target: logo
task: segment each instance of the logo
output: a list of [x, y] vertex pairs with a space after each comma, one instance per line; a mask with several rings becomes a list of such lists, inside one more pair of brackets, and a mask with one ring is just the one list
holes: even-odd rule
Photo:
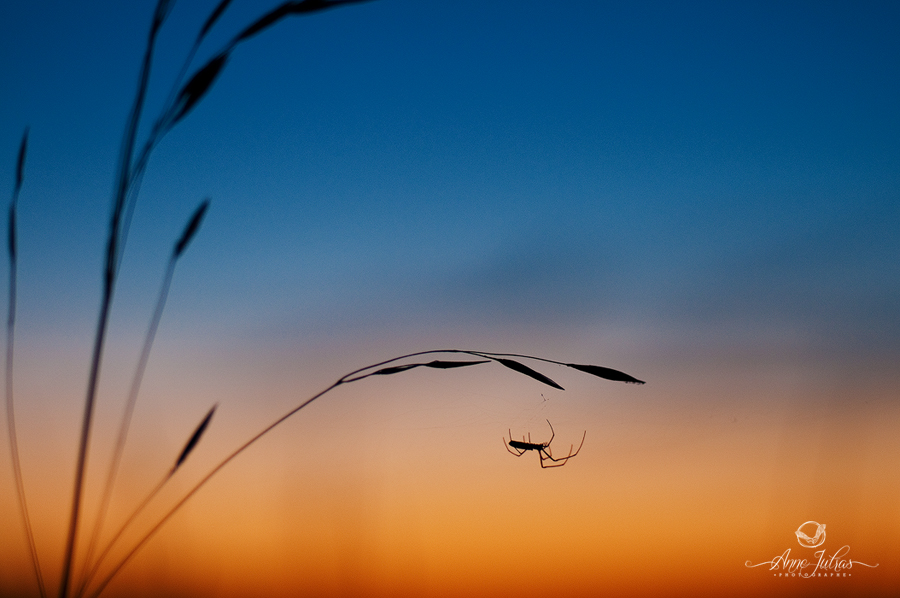
[[[766, 566], [768, 571], [775, 577], [819, 578], [824, 577], [852, 577], [853, 568], [876, 568], [879, 564], [871, 564], [851, 559], [849, 555], [850, 549], [849, 545], [844, 545], [833, 552], [824, 547], [811, 554], [803, 549], [796, 557], [792, 557], [790, 548], [770, 560], [754, 564], [749, 560], [744, 563], [747, 568], [756, 568]], [[799, 526], [794, 533], [799, 544], [805, 549], [813, 549], [824, 545], [826, 538], [825, 525], [814, 521], [807, 521]]]
[[[825, 525], [812, 521], [808, 521], [803, 524], [795, 531], [799, 544], [804, 547], [811, 548], [815, 548], [823, 544], [826, 536], [825, 531]], [[807, 533], [815, 534], [811, 537]]]

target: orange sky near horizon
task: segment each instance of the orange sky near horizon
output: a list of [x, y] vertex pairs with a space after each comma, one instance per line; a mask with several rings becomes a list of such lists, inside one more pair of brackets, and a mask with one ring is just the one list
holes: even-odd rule
[[[900, 550], [891, 539], [900, 529], [897, 430], [896, 376], [845, 382], [814, 361], [732, 360], [714, 352], [677, 355], [660, 346], [651, 351], [619, 338], [622, 356], [594, 362], [617, 366], [649, 381], [645, 386], [615, 384], [553, 367], [539, 368], [568, 389], [562, 393], [493, 364], [457, 371], [413, 371], [347, 386], [311, 405], [229, 465], [175, 516], [110, 585], [104, 596], [520, 596], [524, 595], [711, 596], [889, 595], [900, 582]], [[182, 370], [162, 357], [137, 414], [135, 426], [110, 518], [119, 523], [157, 480], [212, 401], [220, 404], [207, 436], [138, 527], [144, 529], [234, 446], [297, 401], [296, 382], [303, 397], [364, 360], [364, 345], [326, 363], [310, 361], [291, 370], [287, 354], [243, 356], [243, 369], [222, 367], [236, 356], [221, 355], [191, 366], [195, 381], [207, 390], [186, 400], [163, 398], [185, 383]], [[76, 432], [64, 416], [40, 434], [26, 394], [21, 394], [20, 441], [42, 563], [52, 584], [58, 575], [71, 471], [59, 452]], [[748, 568], [789, 551], [791, 558], [812, 558], [813, 550], [799, 547], [793, 531], [807, 520], [826, 523], [828, 555], [847, 544], [850, 558], [879, 567], [854, 566], [849, 578], [783, 579], [762, 567]], [[35, 595], [19, 520], [9, 515], [2, 521], [0, 596]], [[548, 419], [554, 424], [557, 455], [587, 432], [583, 452], [561, 469], [542, 470], [531, 452], [517, 459], [503, 449], [501, 436], [530, 434], [535, 441], [549, 439]], [[3, 467], [0, 509], [16, 513], [9, 467]], [[88, 522], [94, 515], [101, 467], [94, 465], [86, 498]], [[109, 438], [110, 417], [98, 419], [97, 439]], [[103, 441], [96, 441], [93, 463], [104, 462]], [[35, 441], [51, 431], [58, 443], [36, 446]], [[544, 337], [551, 355], [564, 339]], [[247, 401], [247, 388], [267, 398]], [[566, 358], [586, 347], [576, 344]]]

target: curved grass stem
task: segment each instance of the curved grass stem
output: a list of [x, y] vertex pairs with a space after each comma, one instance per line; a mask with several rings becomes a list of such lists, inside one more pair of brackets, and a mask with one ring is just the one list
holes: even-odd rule
[[[284, 422], [316, 400], [342, 385], [363, 380], [376, 375], [406, 371], [403, 367], [385, 368], [391, 364], [416, 357], [438, 354], [462, 354], [484, 358], [502, 363], [510, 357], [529, 359], [564, 366], [570, 365], [563, 362], [532, 356], [517, 354], [503, 354], [469, 350], [447, 349], [439, 349], [411, 353], [396, 357], [354, 370], [341, 377], [334, 383], [307, 399], [272, 422], [237, 448], [220, 462], [193, 486], [134, 546], [114, 567], [93, 592], [90, 598], [96, 598], [106, 587], [118, 573], [185, 503], [189, 500], [221, 470], [239, 455]], [[446, 368], [448, 362], [432, 362], [428, 364], [409, 364]], [[473, 362], [469, 361], [464, 365], [477, 365], [485, 361]]]

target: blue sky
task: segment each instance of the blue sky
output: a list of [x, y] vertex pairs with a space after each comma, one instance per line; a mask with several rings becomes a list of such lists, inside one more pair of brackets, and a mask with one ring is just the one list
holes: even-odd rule
[[[174, 237], [193, 204], [210, 195], [214, 207], [194, 252], [203, 287], [216, 297], [201, 310], [237, 314], [241, 288], [259, 285], [273, 311], [266, 325], [281, 329], [283, 316], [300, 329], [348, 319], [361, 326], [375, 313], [387, 323], [496, 319], [574, 324], [585, 320], [682, 321], [691, 327], [737, 319], [791, 323], [825, 334], [834, 325], [887, 342], [896, 337], [898, 215], [900, 42], [896, 40], [897, 8], [893, 3], [690, 3], [572, 3], [556, 11], [539, 2], [449, 3], [378, 2], [284, 22], [238, 49], [209, 97], [158, 149], [147, 176], [129, 251], [148, 252], [156, 238]], [[91, 2], [84, 6], [56, 2], [39, 11], [17, 3], [3, 7], [2, 130], [8, 188], [19, 135], [26, 125], [32, 130], [22, 222], [52, 219], [38, 244], [63, 247], [65, 235], [98, 246], [118, 139], [131, 94], [151, 3]], [[161, 98], [210, 2], [179, 3], [161, 42], [153, 98]], [[262, 9], [236, 1], [207, 48], [208, 53]], [[83, 307], [89, 312], [98, 256], [74, 265], [40, 265], [86, 283]]]
[[[765, 3], [759, 4], [573, 3], [558, 11], [536, 2], [454, 3], [380, 2], [284, 22], [240, 48], [205, 102], [161, 145], [148, 174], [133, 243], [177, 229], [197, 200], [213, 197], [213, 210], [197, 251], [220, 294], [258, 274], [284, 302], [297, 292], [303, 306], [327, 312], [336, 288], [357, 280], [386, 311], [458, 307], [464, 319], [484, 310], [514, 318], [649, 317], [867, 318], [897, 296], [897, 214], [900, 47], [896, 39], [897, 9], [893, 3]], [[22, 214], [60, 214], [52, 234], [94, 235], [103, 221], [118, 135], [128, 106], [150, 5], [95, 2], [80, 7], [61, 2], [38, 11], [16, 4], [3, 7], [3, 134], [10, 184], [17, 140], [24, 125], [33, 129]], [[157, 61], [156, 98], [166, 92], [175, 67], [211, 3], [182, 3], [175, 9]], [[236, 1], [209, 50], [260, 10]], [[232, 262], [233, 280], [218, 255]]]

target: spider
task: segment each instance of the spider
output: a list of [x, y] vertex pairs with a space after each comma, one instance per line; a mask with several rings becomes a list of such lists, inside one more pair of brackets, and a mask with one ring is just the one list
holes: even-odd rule
[[[572, 451], [574, 445], [571, 445], [569, 454], [563, 458], [554, 458], [549, 448], [550, 444], [555, 436], [555, 433], [548, 419], [547, 422], [551, 430], [551, 439], [545, 443], [531, 443], [530, 432], [528, 436], [528, 441], [525, 441], [524, 435], [522, 441], [512, 440], [511, 429], [510, 434], [511, 440], [507, 444], [504, 436], [504, 445], [508, 452], [516, 456], [521, 456], [526, 452], [533, 449], [539, 453], [541, 468], [559, 467], [563, 465], [571, 458], [577, 455], [583, 445], [586, 435], [586, 430], [583, 436], [579, 449]], [[548, 460], [556, 463], [551, 465], [544, 465]]]

